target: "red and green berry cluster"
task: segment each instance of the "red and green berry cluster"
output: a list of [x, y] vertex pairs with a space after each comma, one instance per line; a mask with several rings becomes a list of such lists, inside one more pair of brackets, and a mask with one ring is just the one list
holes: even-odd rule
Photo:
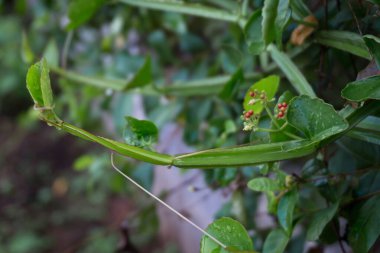
[[286, 102], [282, 102], [284, 103], [280, 103], [277, 105], [278, 109], [277, 118], [283, 118], [285, 115], [288, 105]]

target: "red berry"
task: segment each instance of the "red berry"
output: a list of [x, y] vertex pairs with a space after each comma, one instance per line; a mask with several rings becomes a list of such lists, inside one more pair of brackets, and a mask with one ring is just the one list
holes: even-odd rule
[[285, 112], [286, 108], [287, 107], [281, 107], [280, 110], [281, 112]]
[[284, 116], [284, 112], [282, 111], [281, 110], [278, 114], [278, 117], [281, 118]]
[[247, 119], [251, 117], [254, 113], [253, 110], [250, 110], [244, 114], [245, 118]]
[[287, 103], [285, 101], [284, 103], [283, 101], [282, 106], [286, 108], [287, 107]]
[[278, 109], [281, 109], [283, 106], [280, 102], [278, 105]]
[[256, 95], [257, 94], [253, 91], [250, 91], [249, 95], [251, 96], [249, 97], [255, 97]]

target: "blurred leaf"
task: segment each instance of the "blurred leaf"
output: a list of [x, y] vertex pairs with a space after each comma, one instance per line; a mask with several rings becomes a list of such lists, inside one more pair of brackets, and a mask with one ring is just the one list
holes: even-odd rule
[[59, 51], [56, 43], [55, 40], [51, 39], [48, 43], [44, 51], [43, 56], [46, 60], [50, 68], [51, 67], [58, 67], [59, 63]]
[[377, 64], [378, 68], [380, 68], [380, 38], [373, 35], [364, 35], [363, 38], [366, 45], [369, 49], [373, 56]]
[[[212, 223], [207, 227], [206, 231], [216, 238], [228, 247], [234, 250], [234, 252], [245, 251], [253, 251], [253, 245], [251, 240], [247, 232], [243, 226], [238, 222], [228, 217], [224, 217], [217, 220]], [[202, 236], [200, 253], [227, 253], [231, 251], [229, 250], [227, 251], [223, 249], [211, 239], [208, 236], [204, 235]]]
[[378, 238], [380, 234], [380, 196], [374, 196], [365, 202], [365, 203], [358, 211], [350, 222], [351, 225], [348, 236], [349, 241], [355, 253], [364, 253], [369, 251], [375, 242]]
[[285, 53], [281, 52], [274, 45], [270, 45], [268, 46], [268, 50], [270, 53], [272, 58], [277, 64], [286, 76], [295, 89], [299, 92], [300, 95], [307, 95], [311, 97], [316, 97], [316, 95], [313, 90], [311, 86], [308, 82], [304, 76], [297, 67]]
[[[310, 25], [301, 24], [296, 27], [296, 29], [292, 32], [291, 36], [291, 40], [290, 38], [291, 43], [298, 46], [304, 44], [304, 41], [313, 33], [316, 28]], [[308, 23], [318, 25], [318, 20], [313, 15], [309, 15], [302, 20]]]
[[85, 0], [71, 0], [69, 6], [68, 14], [70, 21], [71, 22], [67, 25], [67, 29], [70, 30], [75, 29], [90, 19], [96, 12], [106, 1], [107, 0], [93, 0], [89, 1]]
[[293, 99], [290, 104], [286, 116], [288, 121], [291, 125], [299, 130], [304, 133], [306, 137], [316, 142], [343, 131], [348, 128], [348, 124], [346, 120], [337, 113], [331, 105], [324, 102], [320, 99], [316, 98], [313, 99], [306, 96], [300, 96]]
[[80, 171], [87, 169], [94, 161], [94, 156], [90, 155], [83, 155], [81, 156], [75, 160], [74, 165], [73, 165], [75, 170]]
[[263, 249], [263, 253], [283, 253], [289, 241], [289, 237], [287, 235], [284, 231], [285, 230], [278, 228], [280, 229], [275, 229], [270, 232], [266, 239], [264, 243]]
[[219, 94], [220, 98], [224, 99], [225, 100], [231, 100], [235, 95], [244, 78], [243, 75], [242, 69], [240, 67], [231, 77], [228, 81], [223, 88], [223, 89]]
[[252, 85], [247, 91], [244, 99], [244, 103], [243, 106], [245, 111], [252, 110], [253, 110], [255, 114], [260, 114], [264, 107], [261, 103], [257, 102], [251, 105], [248, 103], [254, 98], [250, 96], [250, 93], [255, 91], [256, 90], [260, 92], [264, 91], [266, 94], [268, 100], [271, 100], [275, 95], [278, 89], [280, 80], [279, 76], [273, 75], [267, 77], [260, 80]]
[[321, 31], [317, 32], [315, 36], [316, 42], [326, 46], [335, 48], [370, 60], [371, 57], [365, 44], [363, 38], [359, 34], [345, 31], [340, 31], [336, 30], [336, 31], [331, 30], [329, 31]]
[[279, 2], [277, 10], [277, 14], [275, 22], [275, 31], [277, 44], [281, 49], [282, 43], [282, 36], [284, 28], [285, 28], [289, 21], [291, 17], [290, 1], [288, 0], [279, 0]]
[[34, 58], [35, 57], [33, 52], [31, 48], [28, 40], [27, 35], [25, 31], [23, 31], [22, 34], [22, 43], [21, 54], [22, 58], [25, 63], [30, 64], [33, 62]]
[[359, 184], [357, 188], [355, 190], [355, 195], [356, 197], [360, 197], [376, 192], [380, 190], [380, 170], [370, 171], [366, 173], [359, 178]]
[[263, 177], [261, 178], [255, 178], [253, 179], [248, 182], [248, 186], [251, 190], [255, 191], [264, 192], [270, 192], [279, 191], [281, 188], [276, 181], [269, 178]]
[[285, 194], [280, 200], [277, 210], [277, 216], [280, 224], [288, 236], [289, 237], [291, 237], [292, 232], [293, 228], [293, 213], [298, 200], [298, 193], [295, 188]]
[[125, 90], [127, 90], [144, 86], [151, 83], [152, 79], [151, 59], [150, 57], [147, 57], [143, 65], [130, 81], [127, 84], [124, 89]]
[[279, 0], [264, 0], [264, 3], [262, 11], [262, 19], [263, 17], [262, 24], [262, 32], [265, 45], [269, 45], [270, 43], [274, 41], [276, 34], [276, 30], [275, 23], [277, 15], [277, 10], [279, 2]]
[[358, 80], [347, 84], [345, 88], [343, 89], [341, 93], [342, 97], [351, 101], [359, 102], [364, 101], [369, 99], [373, 99], [380, 100], [380, 76], [374, 76], [366, 79]]
[[158, 141], [158, 130], [154, 123], [150, 121], [146, 120], [139, 120], [130, 116], [128, 116], [127, 118], [126, 116], [127, 125], [124, 134], [124, 138], [127, 144], [133, 145], [134, 146], [145, 147], [150, 146]]
[[311, 14], [311, 12], [308, 8], [304, 1], [302, 0], [294, 0], [290, 1], [292, 11], [294, 16], [299, 19], [302, 19], [307, 16]]
[[307, 240], [312, 241], [319, 239], [319, 237], [328, 223], [332, 220], [336, 213], [338, 209], [340, 203], [336, 203], [326, 208], [318, 211], [313, 214], [310, 220], [310, 222], [309, 226], [307, 230]]
[[253, 12], [253, 13], [244, 27], [244, 32], [249, 52], [252, 54], [257, 55], [264, 51], [265, 47], [265, 44], [263, 39], [262, 30], [262, 12], [260, 9]]

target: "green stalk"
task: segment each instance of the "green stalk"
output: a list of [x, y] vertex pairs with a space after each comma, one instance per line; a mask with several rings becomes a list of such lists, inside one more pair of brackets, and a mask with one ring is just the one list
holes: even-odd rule
[[157, 10], [173, 12], [197, 16], [212, 19], [220, 20], [239, 24], [240, 22], [244, 23], [245, 22], [243, 18], [236, 14], [215, 8], [210, 7], [197, 4], [190, 3], [177, 1], [163, 0], [119, 0], [119, 2], [134, 6]]
[[73, 135], [89, 141], [95, 142], [101, 145], [122, 155], [126, 156], [142, 161], [154, 164], [161, 165], [171, 165], [173, 160], [173, 156], [162, 154], [147, 150], [137, 147], [122, 143], [102, 137], [94, 135], [82, 129], [67, 123], [63, 122], [55, 122], [47, 121], [47, 123], [52, 125]]
[[227, 167], [231, 167], [251, 165], [255, 165], [264, 163], [296, 158], [305, 156], [313, 153], [316, 149], [316, 144], [306, 140], [299, 141], [291, 141], [275, 143], [243, 146], [237, 147], [215, 149], [175, 156], [173, 161], [173, 165], [182, 168], [206, 168]]

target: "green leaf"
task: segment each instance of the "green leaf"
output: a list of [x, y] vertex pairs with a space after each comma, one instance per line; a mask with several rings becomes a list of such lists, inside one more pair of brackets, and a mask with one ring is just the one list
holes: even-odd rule
[[[243, 226], [238, 222], [228, 217], [224, 217], [217, 220], [210, 224], [206, 230], [209, 233], [232, 250], [233, 252], [248, 251], [253, 251], [253, 244], [247, 232]], [[227, 253], [231, 252], [223, 249], [211, 239], [208, 236], [204, 235], [202, 237], [200, 249], [200, 253], [216, 253], [214, 252], [223, 253]]]
[[33, 52], [29, 44], [29, 42], [26, 34], [24, 30], [22, 33], [22, 39], [21, 54], [22, 58], [25, 63], [29, 64], [33, 62], [34, 58], [35, 57]]
[[265, 45], [269, 45], [270, 43], [274, 41], [276, 34], [275, 23], [277, 15], [277, 10], [279, 2], [279, 0], [264, 0], [264, 4], [262, 12], [262, 18], [263, 16], [262, 25], [262, 32]]
[[44, 58], [41, 62], [41, 72], [40, 81], [42, 96], [44, 103], [44, 107], [51, 108], [54, 106], [53, 101], [53, 95], [50, 82], [49, 69], [47, 63], [47, 62]]
[[321, 234], [328, 223], [332, 220], [336, 213], [338, 209], [340, 203], [336, 203], [326, 208], [318, 211], [313, 214], [310, 220], [310, 222], [309, 226], [307, 230], [307, 240], [312, 241], [314, 241], [318, 239]]
[[355, 195], [356, 197], [360, 197], [380, 191], [380, 170], [373, 170], [375, 171], [370, 171], [359, 178], [359, 182], [358, 186], [355, 190]]
[[44, 51], [43, 56], [46, 60], [50, 68], [53, 67], [58, 67], [59, 63], [59, 51], [56, 43], [55, 40], [51, 39], [48, 43]]
[[264, 192], [271, 192], [278, 191], [281, 189], [279, 185], [276, 181], [265, 177], [260, 177], [262, 178], [255, 178], [253, 179], [248, 182], [248, 186], [251, 190], [255, 191]]
[[348, 128], [348, 124], [346, 120], [335, 111], [332, 105], [326, 103], [322, 100], [317, 98], [312, 98], [305, 96], [300, 96], [293, 99], [290, 104], [287, 113], [287, 119], [290, 124], [297, 129], [302, 132], [303, 132], [306, 137], [315, 142], [317, 142], [343, 131]]
[[42, 97], [41, 84], [40, 86], [41, 72], [41, 62], [37, 62], [28, 69], [26, 80], [27, 84], [27, 88], [34, 102], [37, 106], [42, 107], [44, 106], [44, 102]]
[[309, 16], [311, 13], [307, 6], [303, 0], [293, 0], [291, 1], [290, 2], [292, 11], [294, 15], [297, 19], [302, 20], [307, 16]]
[[298, 200], [298, 195], [297, 191], [294, 189], [285, 194], [281, 199], [278, 205], [277, 212], [277, 216], [280, 224], [288, 236], [290, 237], [292, 233], [293, 227], [293, 214], [296, 204]]
[[351, 226], [350, 227], [348, 237], [350, 243], [355, 253], [365, 253], [369, 251], [378, 238], [380, 234], [380, 196], [375, 196], [367, 200], [364, 204], [353, 217], [352, 221], [350, 221]]
[[378, 67], [379, 69], [380, 67], [380, 38], [373, 35], [364, 35], [363, 38], [366, 45], [372, 54], [375, 60]]
[[266, 239], [264, 243], [263, 249], [263, 253], [283, 253], [289, 241], [289, 238], [285, 232], [281, 229], [275, 229], [270, 232]]
[[257, 55], [264, 51], [265, 47], [265, 44], [263, 39], [262, 30], [262, 12], [259, 8], [259, 10], [257, 10], [252, 14], [244, 27], [244, 32], [249, 52], [254, 55]]
[[127, 84], [124, 89], [125, 90], [127, 90], [135, 88], [142, 87], [151, 83], [152, 79], [151, 59], [150, 57], [147, 57], [144, 63], [137, 73], [134, 76]]
[[149, 147], [153, 144], [157, 142], [158, 138], [158, 130], [154, 123], [150, 121], [146, 120], [140, 120], [129, 116], [127, 117], [126, 118], [127, 124], [126, 128], [124, 132], [124, 138], [126, 142], [127, 143], [134, 146], [145, 147]]
[[243, 80], [244, 80], [243, 73], [241, 68], [239, 68], [231, 77], [225, 85], [219, 95], [219, 97], [225, 100], [229, 100], [233, 98]]
[[351, 101], [359, 102], [364, 101], [370, 99], [380, 100], [380, 76], [375, 76], [364, 79], [363, 79], [352, 82], [347, 84], [347, 86], [343, 89], [341, 93], [342, 97]]
[[311, 86], [303, 75], [297, 67], [285, 53], [281, 52], [277, 49], [277, 47], [272, 44], [267, 48], [270, 53], [272, 58], [277, 64], [286, 76], [292, 85], [298, 92], [301, 95], [307, 95], [311, 97], [316, 97], [316, 95], [313, 90]]
[[380, 145], [380, 119], [379, 117], [369, 116], [359, 123], [354, 129], [350, 130], [347, 134], [350, 138], [352, 138], [364, 141], [375, 144]]
[[90, 0], [92, 1], [84, 0], [71, 0], [69, 7], [68, 14], [70, 21], [66, 28], [70, 30], [75, 29], [90, 19], [96, 12], [106, 1], [107, 0]]
[[271, 100], [275, 95], [278, 89], [279, 85], [280, 78], [279, 77], [275, 75], [271, 75], [258, 81], [251, 86], [246, 93], [243, 105], [245, 111], [252, 110], [253, 110], [255, 114], [259, 114], [264, 108], [262, 104], [258, 102], [252, 105], [249, 104], [250, 100], [254, 99], [249, 94], [255, 90], [258, 90], [259, 92], [264, 91], [266, 94], [268, 100]]
[[371, 57], [365, 44], [363, 38], [359, 34], [345, 31], [335, 31], [331, 30], [329, 31], [320, 31], [315, 34], [315, 38], [316, 42], [326, 46], [331, 47], [362, 57], [370, 60]]
[[275, 22], [275, 31], [277, 44], [281, 49], [282, 43], [282, 37], [283, 31], [289, 21], [291, 17], [291, 11], [289, 7], [291, 1], [287, 0], [279, 0], [277, 11], [277, 14]]

